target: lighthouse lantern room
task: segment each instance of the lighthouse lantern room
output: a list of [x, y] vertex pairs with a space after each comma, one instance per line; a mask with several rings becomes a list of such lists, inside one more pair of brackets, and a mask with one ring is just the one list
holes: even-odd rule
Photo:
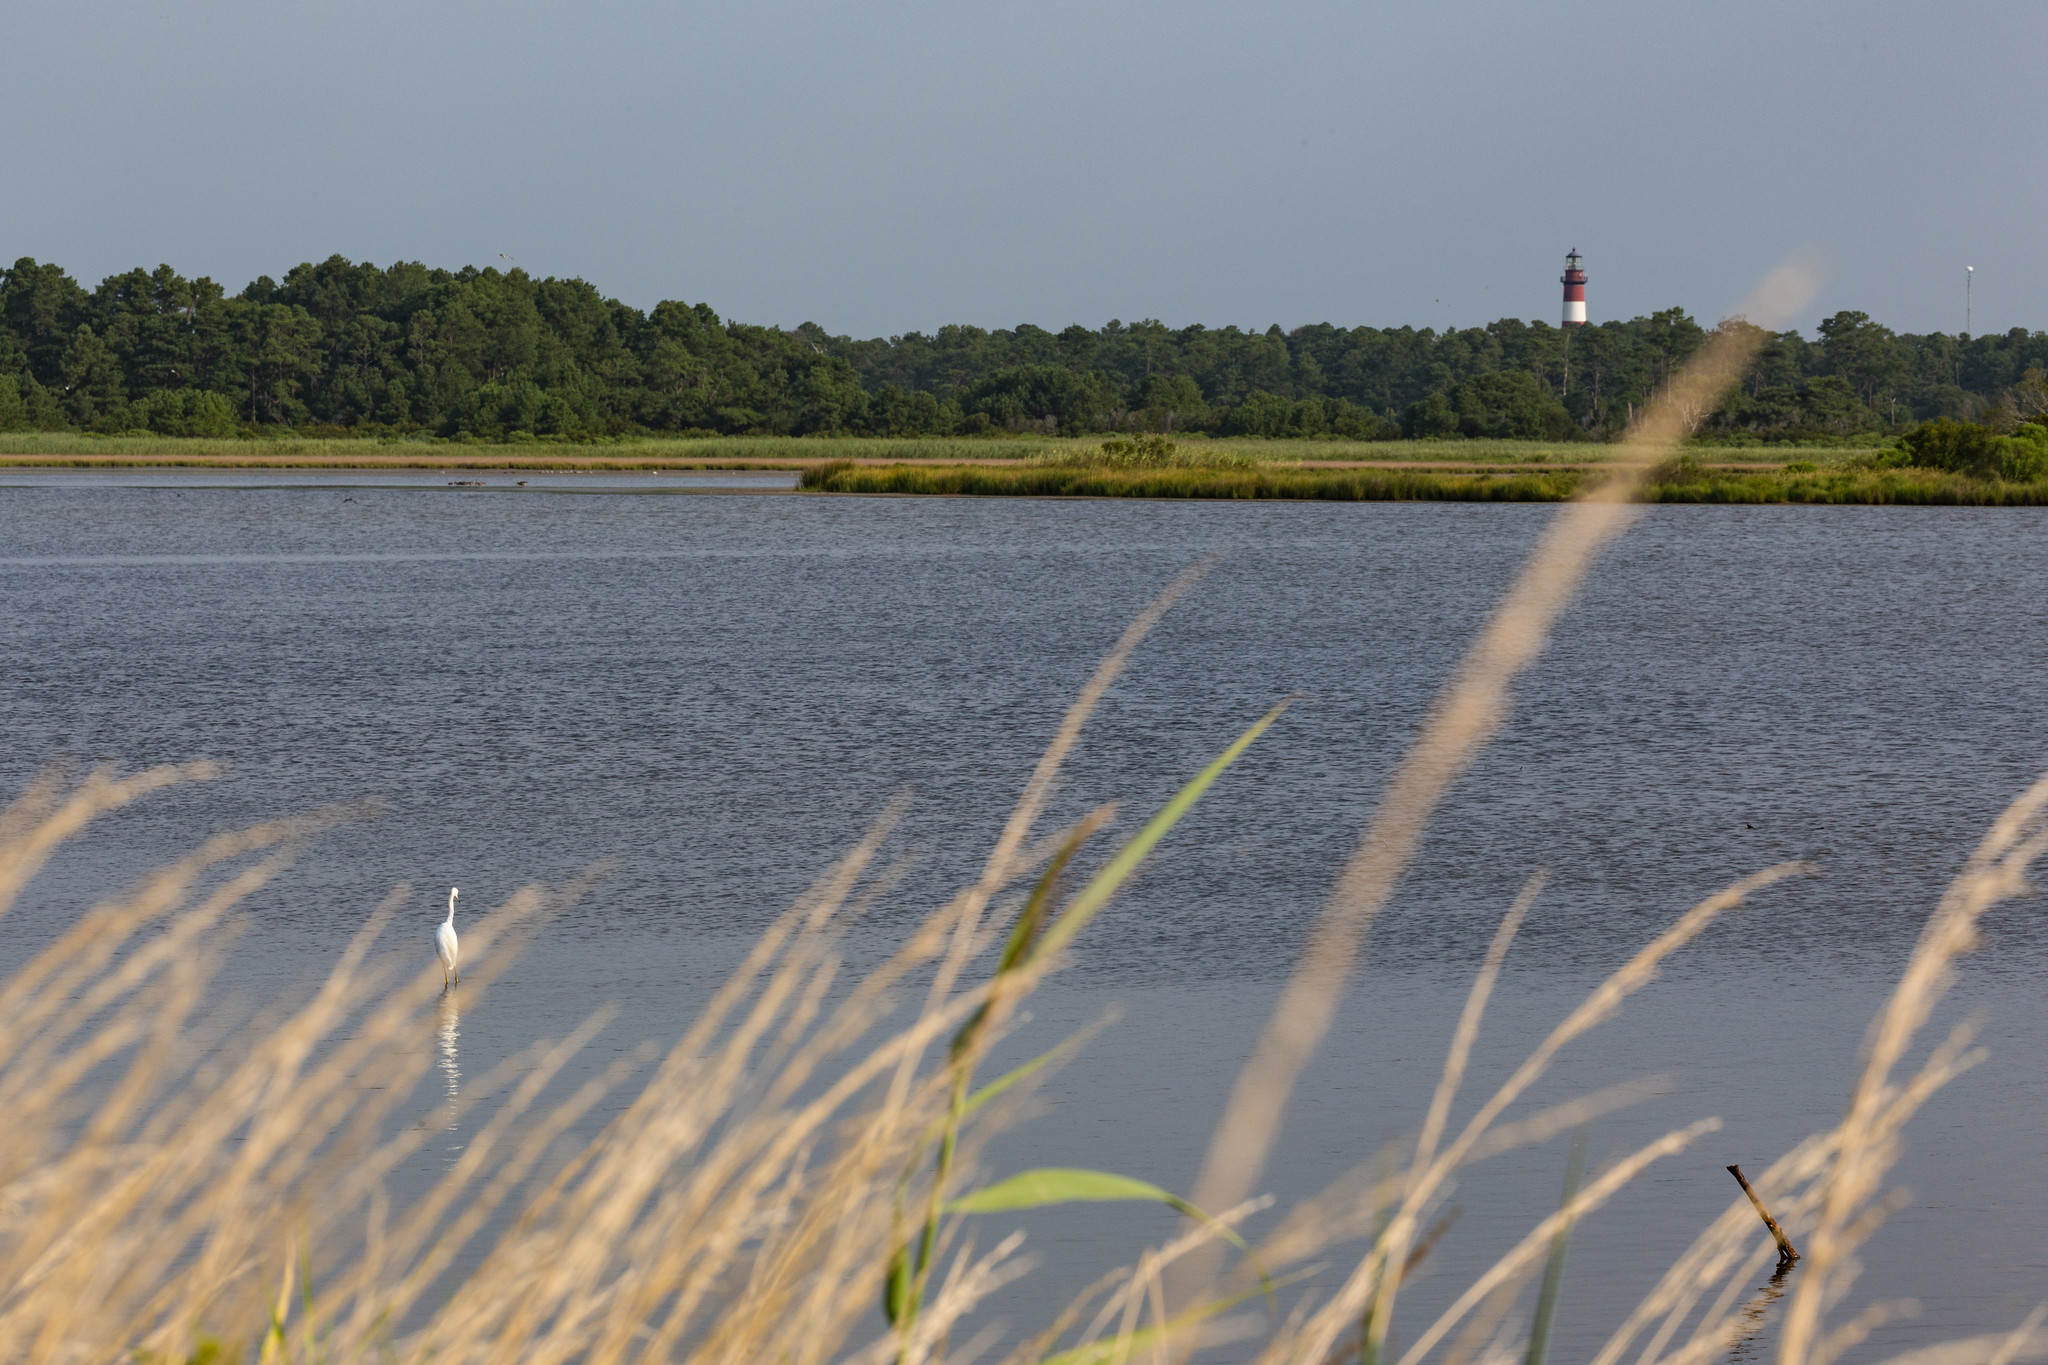
[[1587, 322], [1585, 291], [1587, 277], [1581, 266], [1581, 257], [1574, 247], [1567, 255], [1565, 272], [1561, 279], [1563, 286], [1563, 314], [1562, 325], [1566, 327], [1584, 326]]

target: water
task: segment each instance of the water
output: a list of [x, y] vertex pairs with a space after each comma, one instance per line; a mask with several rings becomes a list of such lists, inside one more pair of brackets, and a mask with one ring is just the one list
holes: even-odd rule
[[[1187, 1189], [1217, 1112], [1313, 916], [1421, 713], [1552, 513], [1541, 507], [678, 496], [675, 476], [556, 475], [558, 496], [449, 487], [446, 476], [149, 473], [0, 478], [0, 644], [10, 789], [50, 758], [225, 761], [228, 779], [151, 798], [61, 854], [10, 921], [0, 967], [36, 948], [89, 896], [231, 825], [347, 797], [380, 795], [386, 816], [336, 831], [250, 908], [259, 929], [232, 966], [232, 988], [264, 998], [309, 980], [394, 882], [411, 881], [423, 960], [450, 883], [480, 910], [528, 880], [563, 881], [603, 858], [616, 868], [474, 1009], [437, 1018], [420, 1118], [536, 1036], [559, 1036], [608, 999], [626, 1009], [581, 1065], [600, 1067], [646, 1038], [673, 1039], [747, 940], [904, 789], [915, 799], [899, 844], [918, 859], [904, 886], [855, 933], [854, 952], [876, 954], [975, 868], [1070, 697], [1127, 620], [1175, 573], [1209, 549], [1228, 557], [1150, 639], [1086, 732], [1054, 814], [1122, 799], [1128, 829], [1281, 695], [1306, 697], [1220, 784], [1082, 943], [1081, 962], [1037, 999], [1019, 1056], [1120, 1004], [1124, 1018], [1055, 1080], [1049, 1114], [994, 1146], [993, 1167], [1085, 1163]], [[1267, 1184], [1285, 1200], [1310, 1193], [1417, 1123], [1464, 989], [1501, 909], [1537, 865], [1553, 878], [1510, 958], [1468, 1094], [1498, 1077], [1601, 976], [1691, 902], [1736, 876], [1791, 856], [1815, 859], [1825, 877], [1771, 891], [1681, 955], [1617, 1020], [1565, 1055], [1538, 1103], [1652, 1072], [1671, 1075], [1671, 1093], [1593, 1126], [1592, 1162], [1708, 1113], [1726, 1128], [1653, 1171], [1575, 1234], [1552, 1352], [1580, 1360], [1733, 1191], [1725, 1164], [1756, 1168], [1838, 1116], [1860, 1039], [1941, 887], [1997, 810], [2048, 763], [2040, 511], [1658, 508], [1610, 554], [1517, 694], [1513, 723], [1454, 793], [1381, 923], [1342, 1016], [1295, 1100]], [[1883, 1327], [1857, 1358], [2015, 1324], [2048, 1290], [2041, 1232], [2048, 1209], [2048, 1015], [2036, 987], [2048, 942], [2035, 901], [1998, 910], [1938, 1026], [1981, 1012], [1993, 1055], [1917, 1120], [1901, 1177], [1915, 1193], [1870, 1249], [1862, 1296], [1914, 1295], [1921, 1316]], [[1455, 1197], [1465, 1214], [1402, 1304], [1409, 1333], [1555, 1202], [1564, 1143], [1474, 1169]], [[1006, 1310], [1021, 1325], [1171, 1224], [1123, 1206], [1022, 1219], [1045, 1265]]]

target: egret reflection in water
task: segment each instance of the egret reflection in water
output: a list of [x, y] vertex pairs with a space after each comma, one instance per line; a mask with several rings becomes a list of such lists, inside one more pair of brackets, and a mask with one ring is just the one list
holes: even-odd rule
[[[445, 1131], [454, 1132], [459, 1126], [459, 1090], [461, 1077], [458, 1052], [460, 1019], [457, 992], [445, 987], [439, 1001], [437, 1038], [439, 1056], [438, 1065], [444, 1076], [447, 1108]], [[461, 1143], [451, 1144], [450, 1153], [460, 1150]]]

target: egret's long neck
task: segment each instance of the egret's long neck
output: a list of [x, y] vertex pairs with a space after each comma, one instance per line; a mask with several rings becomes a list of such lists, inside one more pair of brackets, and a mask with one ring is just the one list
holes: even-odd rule
[[456, 906], [456, 898], [452, 893], [448, 905], [448, 913], [446, 923], [452, 924]]

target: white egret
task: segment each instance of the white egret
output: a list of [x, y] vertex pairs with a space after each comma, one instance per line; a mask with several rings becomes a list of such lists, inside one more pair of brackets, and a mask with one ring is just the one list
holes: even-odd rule
[[459, 985], [459, 974], [456, 970], [459, 944], [453, 922], [459, 888], [450, 887], [447, 919], [436, 931], [437, 952], [444, 966], [444, 986], [448, 984], [451, 974], [455, 983]]

